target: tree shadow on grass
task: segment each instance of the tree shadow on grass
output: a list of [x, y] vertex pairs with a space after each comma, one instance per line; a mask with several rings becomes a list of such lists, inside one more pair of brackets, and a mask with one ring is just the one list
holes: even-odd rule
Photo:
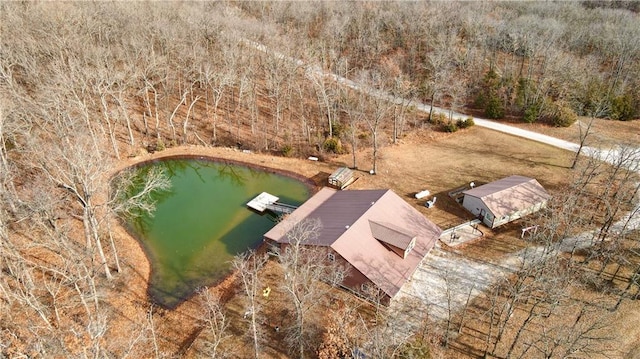
[[315, 185], [316, 186], [324, 186], [328, 184], [328, 179], [330, 175], [331, 174], [326, 172], [320, 171], [322, 172], [319, 172], [315, 175], [310, 178], [310, 179]]

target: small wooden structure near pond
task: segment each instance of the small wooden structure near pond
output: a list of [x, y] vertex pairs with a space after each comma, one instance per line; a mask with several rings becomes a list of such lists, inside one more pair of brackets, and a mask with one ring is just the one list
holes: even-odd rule
[[328, 181], [329, 185], [335, 188], [339, 189], [343, 189], [345, 188], [355, 181], [354, 175], [352, 170], [346, 167], [340, 167], [329, 176]]
[[271, 212], [288, 214], [293, 212], [298, 206], [295, 206], [278, 202], [279, 197], [273, 195], [266, 192], [263, 192], [247, 203], [247, 206], [261, 213], [267, 210], [273, 211]]

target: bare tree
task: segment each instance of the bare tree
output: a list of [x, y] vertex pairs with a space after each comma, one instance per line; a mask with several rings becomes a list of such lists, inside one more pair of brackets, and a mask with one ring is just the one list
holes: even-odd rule
[[[364, 293], [364, 297], [371, 306], [366, 310], [370, 311], [370, 317], [364, 314], [358, 314], [358, 331], [361, 347], [353, 350], [358, 350], [361, 348], [363, 352], [369, 354], [375, 358], [405, 357], [403, 351], [406, 347], [412, 334], [406, 331], [405, 324], [403, 320], [404, 316], [392, 311], [386, 306], [384, 297], [386, 296], [380, 289], [374, 286], [368, 286]], [[408, 309], [412, 307], [408, 302], [404, 303], [409, 305], [403, 308]], [[359, 353], [355, 352], [354, 357]]]
[[183, 144], [187, 144], [188, 142], [188, 135], [187, 131], [190, 117], [192, 110], [194, 106], [201, 98], [200, 96], [196, 96], [192, 101], [187, 111], [184, 122], [183, 123]]
[[176, 132], [176, 128], [173, 120], [175, 117], [177, 112], [185, 102], [188, 94], [188, 90], [185, 90], [180, 97], [180, 101], [179, 102], [175, 107], [173, 111], [169, 117], [168, 115], [168, 123], [171, 130], [172, 141], [175, 142], [177, 138]]
[[394, 108], [393, 115], [393, 125], [392, 140], [395, 145], [399, 137], [402, 137], [404, 132], [407, 112], [413, 100], [414, 100], [415, 90], [411, 82], [406, 75], [402, 74], [397, 76], [392, 89], [391, 94], [396, 97], [399, 104]]
[[213, 122], [212, 139], [212, 143], [216, 143], [218, 138], [217, 133], [217, 129], [218, 109], [222, 99], [225, 92], [232, 83], [232, 77], [226, 68], [222, 70], [207, 70], [214, 74], [213, 75], [210, 80], [209, 85], [211, 90], [213, 94]]
[[445, 287], [447, 306], [446, 324], [444, 330], [444, 334], [443, 345], [445, 348], [449, 346], [449, 342], [451, 335], [451, 331], [453, 324], [454, 317], [453, 308], [453, 301], [454, 291], [456, 291], [455, 284], [455, 277], [454, 279], [446, 269], [441, 275], [445, 283]]
[[100, 100], [102, 107], [102, 114], [105, 121], [107, 125], [109, 136], [115, 156], [118, 160], [120, 156], [118, 144], [116, 137], [116, 130], [115, 125], [113, 121], [114, 114], [110, 107], [111, 107], [111, 101], [115, 96], [111, 88], [113, 84], [108, 82], [107, 78], [102, 80], [105, 81], [97, 86], [97, 90], [99, 93]]
[[[283, 115], [287, 101], [291, 92], [291, 84], [298, 66], [295, 62], [291, 62], [290, 59], [280, 54], [274, 56], [270, 56], [265, 59], [266, 63], [265, 69], [267, 88], [268, 92], [267, 95], [271, 100], [273, 104], [273, 108], [272, 113], [274, 133], [275, 138], [280, 137], [280, 129], [282, 125]], [[265, 149], [269, 148], [267, 133], [268, 131], [265, 121], [265, 125], [263, 128], [265, 132]]]
[[461, 79], [457, 79], [452, 81], [446, 86], [445, 85], [446, 92], [449, 98], [449, 121], [452, 122], [453, 121], [454, 111], [458, 111], [462, 103], [466, 97], [467, 83]]
[[236, 118], [236, 122], [235, 141], [238, 142], [241, 140], [241, 135], [240, 133], [243, 121], [243, 116], [239, 112], [239, 108], [241, 108], [250, 89], [252, 85], [251, 80], [250, 70], [244, 67], [243, 68], [238, 76], [236, 84], [237, 89], [237, 94], [236, 105], [234, 109], [234, 115]]
[[101, 263], [108, 279], [112, 278], [111, 272], [105, 252], [103, 248], [99, 225], [101, 213], [100, 206], [94, 202], [94, 197], [103, 186], [103, 174], [108, 171], [109, 162], [98, 148], [94, 147], [94, 142], [86, 136], [79, 136], [71, 140], [65, 133], [75, 126], [78, 131], [82, 131], [75, 123], [62, 121], [57, 123], [59, 138], [58, 146], [44, 156], [39, 156], [36, 151], [35, 158], [40, 157], [38, 166], [54, 185], [66, 190], [82, 208], [81, 218], [83, 223], [87, 247], [97, 249]]
[[395, 104], [389, 102], [387, 97], [380, 94], [386, 89], [382, 88], [383, 80], [380, 73], [374, 72], [362, 72], [360, 76], [360, 82], [363, 83], [366, 89], [372, 93], [367, 93], [367, 99], [369, 103], [364, 120], [369, 129], [372, 139], [372, 174], [377, 174], [377, 165], [378, 153], [380, 145], [380, 129], [384, 121]]
[[433, 40], [433, 50], [427, 54], [429, 76], [426, 82], [426, 87], [429, 95], [430, 101], [429, 121], [432, 122], [433, 108], [440, 99], [443, 90], [447, 82], [447, 77], [450, 73], [450, 69], [452, 65], [452, 53], [456, 34], [451, 32], [440, 33]]
[[129, 138], [129, 143], [131, 146], [135, 146], [135, 139], [132, 127], [132, 120], [130, 116], [130, 110], [125, 99], [128, 95], [125, 94], [125, 89], [129, 86], [124, 86], [117, 91], [117, 95], [115, 98], [119, 107], [118, 108], [122, 117], [124, 118]]
[[[54, 194], [50, 194], [36, 187], [36, 195], [30, 201], [28, 209], [30, 213], [29, 218], [19, 224], [31, 238], [27, 243], [15, 238], [2, 238], [2, 258], [0, 262], [6, 274], [3, 278], [11, 284], [7, 304], [11, 306], [11, 311], [19, 311], [37, 322], [25, 324], [22, 315], [17, 318], [15, 332], [15, 349], [23, 347], [26, 351], [44, 356], [77, 356], [81, 350], [90, 355], [103, 356], [108, 350], [104, 341], [108, 328], [109, 306], [100, 299], [104, 294], [94, 268], [93, 258], [86, 255], [86, 248], [70, 235], [69, 225], [63, 221], [53, 220], [50, 213], [55, 211], [62, 203]], [[72, 335], [83, 338], [76, 347], [67, 346], [63, 341]], [[44, 258], [33, 257], [36, 252]]]
[[202, 339], [204, 348], [203, 351], [206, 355], [212, 358], [227, 358], [233, 356], [232, 350], [224, 346], [231, 336], [229, 329], [230, 322], [218, 297], [207, 288], [203, 288], [199, 294], [202, 310], [202, 314], [203, 330], [198, 337]]
[[315, 73], [311, 73], [309, 75], [315, 91], [319, 109], [323, 112], [323, 117], [326, 119], [328, 135], [329, 139], [333, 137], [333, 129], [337, 121], [337, 112], [336, 114], [337, 104], [336, 84], [333, 79], [329, 79], [321, 74]]
[[151, 167], [143, 172], [141, 172], [131, 168], [120, 173], [114, 178], [113, 185], [113, 192], [109, 204], [112, 210], [119, 215], [130, 216], [138, 216], [142, 214], [152, 215], [155, 210], [156, 203], [153, 199], [152, 195], [157, 192], [158, 193], [169, 191], [171, 187], [171, 182], [166, 173], [156, 167]]
[[322, 227], [318, 220], [303, 220], [292, 226], [287, 235], [287, 244], [279, 255], [280, 262], [284, 270], [284, 277], [281, 287], [293, 303], [295, 316], [294, 322], [289, 328], [285, 328], [287, 344], [295, 355], [300, 358], [306, 357], [314, 341], [311, 339], [318, 333], [312, 333], [308, 323], [311, 310], [322, 302], [332, 287], [342, 282], [345, 274], [345, 269], [341, 268], [337, 261], [332, 261], [328, 259], [327, 249], [310, 245], [319, 233]]
[[583, 126], [582, 122], [578, 120], [579, 134], [579, 146], [577, 150], [570, 169], [575, 169], [576, 165], [584, 147], [588, 137], [591, 133], [591, 129], [594, 119], [592, 116], [586, 126]]
[[[138, 76], [143, 83], [143, 86], [138, 93], [141, 93], [145, 107], [145, 110], [142, 115], [143, 116], [144, 132], [145, 136], [149, 135], [149, 130], [148, 119], [155, 119], [155, 130], [157, 139], [160, 139], [159, 118], [158, 110], [159, 104], [159, 95], [157, 89], [156, 79], [159, 74], [156, 64], [150, 64], [142, 69]], [[150, 95], [151, 91], [153, 94], [153, 99]]]
[[352, 91], [346, 88], [341, 88], [341, 96], [342, 98], [340, 102], [342, 109], [346, 116], [348, 126], [347, 133], [351, 149], [352, 159], [352, 168], [357, 169], [358, 167], [357, 161], [358, 139], [360, 132], [360, 126], [364, 123], [366, 102], [363, 95]]
[[261, 286], [259, 274], [266, 263], [267, 259], [266, 255], [261, 255], [254, 252], [250, 251], [239, 255], [234, 259], [233, 264], [236, 274], [241, 282], [242, 287], [247, 303], [244, 317], [249, 319], [249, 330], [253, 348], [253, 357], [259, 358], [261, 351], [261, 342], [263, 339], [263, 334], [259, 325], [258, 321], [261, 315], [261, 305], [258, 299]]
[[339, 303], [338, 307], [327, 313], [325, 331], [318, 352], [318, 357], [322, 359], [328, 359], [342, 357], [356, 357], [355, 351], [362, 347], [363, 343], [368, 339], [363, 336], [363, 332], [361, 325], [363, 321], [360, 312], [361, 306], [357, 305], [350, 305], [350, 303]]
[[[144, 86], [143, 93], [149, 116], [155, 120], [155, 129], [157, 142], [162, 140], [160, 125], [160, 117], [159, 112], [161, 95], [158, 88], [160, 87], [162, 82], [166, 81], [166, 73], [163, 72], [162, 69], [152, 65], [150, 65], [142, 75]], [[149, 94], [150, 90], [153, 95], [153, 100]], [[146, 120], [145, 122], [145, 129], [146, 127]]]

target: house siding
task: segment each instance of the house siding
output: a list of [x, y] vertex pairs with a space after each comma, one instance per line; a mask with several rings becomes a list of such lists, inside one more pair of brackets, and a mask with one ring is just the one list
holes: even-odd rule
[[485, 225], [493, 229], [494, 221], [494, 216], [492, 212], [488, 208], [483, 201], [479, 198], [467, 195], [465, 195], [463, 199], [463, 207], [469, 211], [475, 216], [481, 219]]
[[495, 216], [484, 203], [478, 198], [470, 196], [465, 196], [462, 205], [474, 215], [482, 220], [484, 224], [490, 228], [494, 228], [526, 216], [539, 210], [546, 207], [547, 201], [537, 203], [529, 207], [502, 217]]
[[528, 215], [536, 212], [546, 207], [547, 201], [539, 202], [529, 207], [513, 213], [507, 216], [500, 218], [496, 218], [493, 224], [493, 228], [524, 217]]
[[381, 290], [377, 289], [378, 294], [376, 297], [375, 293], [373, 296], [378, 298], [372, 298], [372, 293], [368, 293], [363, 290], [363, 286], [370, 286], [370, 288], [376, 288], [378, 287], [362, 273], [352, 266], [349, 266], [349, 271], [342, 284], [343, 287], [349, 291], [350, 291], [358, 296], [367, 300], [374, 300], [372, 299], [380, 300], [381, 304], [385, 305], [389, 305], [391, 301], [391, 297], [383, 292]]

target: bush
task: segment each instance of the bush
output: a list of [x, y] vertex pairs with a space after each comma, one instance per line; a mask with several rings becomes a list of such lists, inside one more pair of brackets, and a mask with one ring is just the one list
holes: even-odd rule
[[504, 117], [505, 111], [502, 102], [499, 97], [495, 94], [491, 94], [488, 98], [486, 103], [485, 112], [485, 116], [490, 119], [499, 119]]
[[532, 106], [528, 106], [524, 112], [523, 119], [523, 121], [529, 123], [533, 123], [537, 121], [539, 116], [539, 112], [540, 112], [539, 106], [536, 105]]
[[432, 124], [437, 125], [442, 125], [446, 123], [447, 117], [445, 114], [441, 113], [435, 113], [432, 115], [431, 122]]
[[166, 146], [163, 140], [159, 138], [158, 137], [156, 144], [156, 151], [162, 151], [166, 149]]
[[432, 358], [430, 349], [430, 345], [428, 341], [421, 338], [417, 338], [403, 344], [399, 348], [399, 358], [408, 358], [406, 359], [415, 358], [428, 359]]
[[550, 121], [554, 126], [559, 127], [568, 127], [577, 121], [578, 116], [572, 108], [568, 104], [563, 101], [559, 101], [554, 104], [554, 112], [550, 119]]
[[616, 97], [611, 100], [611, 110], [610, 117], [615, 120], [626, 121], [634, 119], [637, 115], [635, 106], [634, 105], [634, 100], [630, 94], [626, 94], [621, 96]]
[[475, 96], [474, 105], [475, 107], [484, 109], [485, 108], [488, 101], [486, 94], [482, 91], [479, 91], [476, 97]]
[[287, 144], [285, 144], [281, 149], [281, 154], [285, 157], [291, 157], [293, 153], [293, 148], [291, 145]]
[[331, 127], [333, 136], [338, 137], [339, 137], [343, 134], [344, 130], [344, 127], [340, 122], [336, 121], [332, 121], [331, 123]]
[[340, 140], [334, 137], [332, 137], [326, 139], [323, 144], [323, 148], [326, 152], [330, 152], [338, 154], [342, 152], [342, 146]]
[[460, 119], [456, 122], [456, 126], [461, 129], [463, 129], [471, 127], [475, 125], [475, 122], [472, 120], [474, 119], [470, 117], [466, 119]]
[[474, 126], [475, 126], [474, 118], [470, 117], [466, 119], [465, 124], [466, 128], [468, 128]]
[[499, 94], [503, 86], [497, 73], [491, 68], [484, 77], [480, 86], [478, 89], [478, 93], [475, 99], [475, 105], [480, 108], [484, 108], [484, 113], [487, 118], [493, 119], [504, 118], [505, 110], [501, 98]]
[[531, 94], [535, 92], [535, 88], [530, 80], [521, 77], [519, 78], [516, 90], [516, 94], [515, 105], [520, 109], [526, 109], [532, 105], [529, 101], [528, 94]]
[[444, 132], [448, 132], [451, 133], [455, 132], [459, 129], [456, 123], [455, 123], [451, 121], [446, 124], [442, 125], [442, 128]]

